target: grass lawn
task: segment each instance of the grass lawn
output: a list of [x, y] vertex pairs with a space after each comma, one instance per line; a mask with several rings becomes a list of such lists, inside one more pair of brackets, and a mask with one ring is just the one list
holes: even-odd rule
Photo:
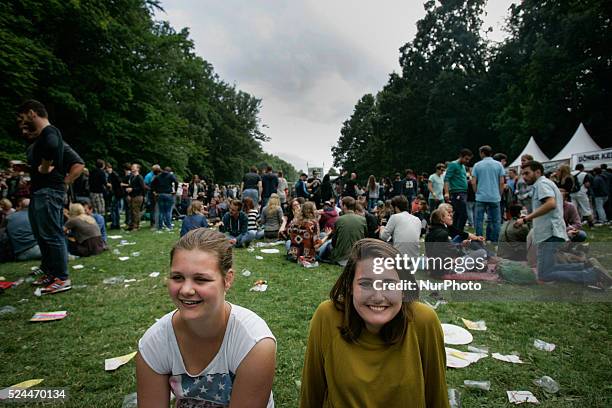
[[[111, 250], [97, 257], [78, 259], [69, 263], [74, 290], [52, 296], [35, 297], [29, 284], [23, 284], [0, 295], [0, 306], [11, 305], [17, 308], [16, 313], [0, 317], [0, 388], [31, 379], [44, 378], [40, 387], [68, 387], [71, 392], [67, 407], [120, 407], [124, 396], [136, 390], [135, 367], [133, 361], [113, 372], [104, 372], [104, 359], [126, 354], [137, 349], [137, 341], [155, 319], [174, 309], [164, 287], [164, 276], [168, 272], [169, 250], [179, 233], [154, 233], [145, 230], [135, 233], [119, 233], [136, 245], [118, 247], [119, 240], [110, 240]], [[487, 345], [490, 351], [505, 354], [517, 352], [525, 363], [521, 365], [497, 361], [489, 357], [462, 369], [447, 369], [448, 386], [460, 389], [463, 407], [509, 407], [505, 390], [531, 390], [544, 407], [612, 407], [612, 387], [610, 369], [612, 365], [612, 308], [609, 302], [576, 302], [572, 303], [527, 301], [499, 302], [451, 302], [437, 309], [440, 321], [462, 325], [460, 318], [487, 321], [488, 331], [474, 333], [474, 345]], [[295, 407], [298, 403], [300, 377], [309, 321], [317, 305], [326, 298], [341, 269], [335, 266], [325, 265], [312, 269], [301, 268], [284, 260], [280, 254], [260, 254], [242, 249], [235, 252], [236, 282], [228, 294], [228, 300], [251, 309], [264, 318], [278, 339], [277, 368], [273, 391], [277, 407]], [[35, 262], [0, 264], [0, 276], [12, 281], [26, 276]], [[35, 312], [66, 310], [70, 313], [64, 320], [44, 323], [29, 323], [29, 319]], [[532, 384], [532, 380], [547, 374], [559, 382], [561, 389], [556, 395], [548, 395]], [[464, 379], [491, 381], [491, 390], [487, 392], [464, 389]], [[605, 227], [589, 231], [593, 241], [612, 242], [612, 230]], [[508, 285], [491, 284], [501, 289], [529, 298], [530, 288]], [[532, 347], [535, 338], [554, 343], [558, 346], [551, 354]], [[127, 286], [102, 284], [103, 279], [115, 276], [138, 280]], [[249, 288], [256, 279], [266, 279], [270, 285], [267, 292], [249, 292]], [[564, 290], [582, 292], [576, 285], [566, 285]], [[253, 272], [250, 277], [243, 277], [240, 272], [246, 268]], [[162, 272], [157, 279], [147, 276], [154, 271]], [[118, 256], [130, 256], [129, 261], [119, 261]], [[76, 264], [84, 264], [84, 269], [71, 269]], [[263, 256], [263, 260], [254, 259], [256, 254]], [[452, 346], [465, 351], [467, 346]]]

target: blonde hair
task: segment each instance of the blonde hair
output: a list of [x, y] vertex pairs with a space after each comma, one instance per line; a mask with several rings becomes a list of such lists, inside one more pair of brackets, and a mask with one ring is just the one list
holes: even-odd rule
[[75, 218], [80, 219], [90, 224], [96, 224], [96, 223], [95, 219], [91, 216], [86, 214], [83, 205], [79, 203], [72, 203], [69, 207], [69, 218]]
[[445, 203], [443, 203], [438, 206], [438, 209], [442, 210], [446, 212], [453, 212], [453, 208], [451, 204]]
[[10, 200], [6, 198], [4, 198], [0, 200], [0, 206], [3, 210], [7, 210], [12, 208], [12, 204]]
[[220, 272], [224, 278], [232, 267], [233, 262], [232, 245], [225, 235], [217, 231], [204, 228], [198, 228], [188, 232], [174, 245], [170, 253], [170, 259], [171, 263], [177, 250], [184, 250], [188, 251], [195, 250], [206, 252], [215, 256], [217, 260]]
[[192, 202], [187, 209], [187, 215], [201, 214], [203, 209], [203, 205], [201, 201], [197, 200], [193, 200]]
[[302, 206], [302, 215], [301, 220], [304, 221], [309, 221], [316, 220], [316, 207], [314, 203], [310, 201], [306, 201]]
[[560, 183], [563, 183], [567, 177], [571, 177], [571, 173], [570, 168], [568, 165], [562, 165], [559, 167], [558, 174], [558, 178]]
[[281, 206], [280, 201], [278, 194], [274, 193], [269, 197], [269, 198], [267, 206], [267, 214], [268, 216], [272, 216]]

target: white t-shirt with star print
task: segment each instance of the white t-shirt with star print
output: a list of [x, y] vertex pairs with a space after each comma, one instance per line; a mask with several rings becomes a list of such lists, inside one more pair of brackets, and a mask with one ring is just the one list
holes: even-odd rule
[[[263, 319], [253, 312], [240, 306], [230, 304], [231, 310], [223, 340], [218, 353], [204, 370], [196, 375], [189, 374], [185, 368], [172, 325], [172, 317], [176, 310], [165, 315], [147, 330], [139, 342], [139, 351], [142, 357], [152, 370], [159, 374], [170, 375], [169, 383], [172, 391], [176, 398], [176, 408], [219, 408], [229, 406], [232, 388], [237, 369], [242, 361], [252, 348], [262, 339], [269, 338], [276, 339]], [[267, 407], [274, 407], [273, 396], [271, 392]]]

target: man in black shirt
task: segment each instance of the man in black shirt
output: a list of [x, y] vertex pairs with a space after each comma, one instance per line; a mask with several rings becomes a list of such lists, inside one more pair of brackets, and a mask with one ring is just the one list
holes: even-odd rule
[[170, 230], [172, 230], [172, 225], [171, 221], [172, 217], [172, 209], [174, 202], [174, 195], [176, 192], [178, 186], [178, 182], [170, 167], [165, 167], [162, 173], [158, 174], [152, 181], [151, 188], [156, 197], [158, 208], [158, 212], [157, 229], [160, 230], [165, 226]]
[[92, 207], [96, 213], [104, 216], [105, 212], [105, 207], [104, 194], [106, 190], [107, 179], [104, 170], [105, 164], [104, 160], [98, 159], [96, 162], [96, 167], [90, 171], [89, 182], [90, 196]]
[[131, 167], [131, 173], [129, 181], [129, 185], [126, 189], [129, 199], [130, 212], [131, 216], [130, 219], [131, 223], [126, 230], [137, 230], [140, 228], [141, 210], [144, 199], [145, 187], [144, 179], [140, 174], [141, 165], [134, 163]]
[[66, 194], [66, 184], [71, 184], [79, 175], [84, 168], [82, 159], [63, 140], [60, 131], [49, 123], [47, 111], [42, 103], [30, 99], [20, 106], [17, 111], [19, 128], [23, 137], [32, 142], [27, 151], [27, 155], [31, 178], [31, 202], [28, 210], [28, 214], [33, 233], [37, 240], [42, 256], [40, 269], [44, 273], [33, 284], [42, 286], [41, 294], [53, 294], [71, 289], [71, 282], [68, 275], [67, 258], [67, 251], [63, 229], [63, 207]]
[[265, 172], [262, 177], [262, 207], [265, 207], [272, 193], [277, 193], [279, 181], [277, 174], [273, 173], [272, 167], [268, 165]]
[[123, 201], [124, 197], [124, 190], [121, 184], [121, 179], [119, 175], [113, 171], [113, 166], [107, 162], [106, 169], [108, 181], [107, 187], [109, 187], [112, 192], [111, 211], [110, 210], [111, 220], [111, 224], [110, 229], [120, 229], [120, 214]]
[[257, 166], [252, 166], [249, 172], [244, 175], [242, 183], [241, 182], [242, 200], [246, 197], [250, 197], [253, 201], [257, 209], [259, 203], [259, 199], [262, 194], [262, 183], [261, 178], [257, 172]]
[[344, 187], [343, 197], [344, 197], [348, 196], [354, 198], [352, 199], [356, 199], [357, 195], [356, 191], [357, 181], [357, 177], [356, 173], [351, 173], [350, 179], [346, 180]]

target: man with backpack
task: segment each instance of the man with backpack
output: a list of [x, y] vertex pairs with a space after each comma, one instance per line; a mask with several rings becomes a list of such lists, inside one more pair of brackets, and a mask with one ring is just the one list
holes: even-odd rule
[[589, 200], [588, 193], [591, 186], [592, 178], [589, 174], [584, 171], [584, 164], [577, 164], [575, 167], [575, 171], [573, 175], [574, 181], [574, 185], [570, 195], [571, 200], [576, 206], [582, 219], [586, 218], [590, 226], [593, 226], [593, 221], [592, 208]]

